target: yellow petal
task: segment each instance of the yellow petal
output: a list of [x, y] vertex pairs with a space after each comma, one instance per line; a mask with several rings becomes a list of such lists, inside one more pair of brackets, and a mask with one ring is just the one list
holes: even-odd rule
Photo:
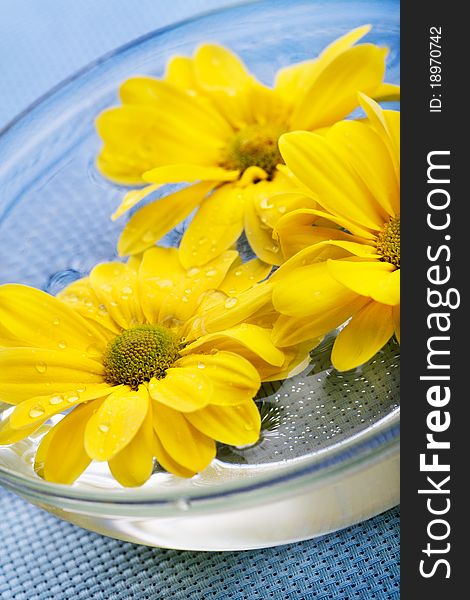
[[351, 262], [347, 260], [334, 261], [330, 260], [328, 263], [328, 272], [341, 284], [360, 295], [369, 297], [381, 303], [391, 305], [399, 304], [400, 300], [400, 270], [390, 263], [377, 261], [373, 262]]
[[230, 296], [234, 296], [249, 289], [259, 282], [267, 278], [272, 269], [271, 265], [256, 258], [244, 263], [239, 260], [232, 265], [222, 283], [216, 288]]
[[252, 364], [243, 357], [233, 353], [223, 351], [216, 354], [190, 354], [181, 358], [176, 362], [175, 366], [191, 372], [202, 372], [211, 380], [213, 387], [213, 393], [210, 400], [211, 404], [220, 405], [228, 405], [237, 404], [253, 398], [256, 394], [261, 384], [259, 374]]
[[263, 382], [270, 381], [276, 381], [289, 378], [301, 373], [311, 362], [310, 352], [322, 341], [323, 337], [319, 337], [302, 340], [294, 345], [289, 347], [283, 347], [282, 350], [285, 356], [285, 361], [281, 370], [277, 369], [272, 369], [272, 374], [266, 370], [263, 374]]
[[0, 421], [0, 445], [7, 445], [15, 443], [24, 439], [32, 434], [41, 426], [44, 421], [37, 423], [30, 427], [19, 430], [17, 429], [13, 429], [10, 424], [11, 418], [12, 417], [8, 417]]
[[61, 412], [66, 411], [75, 406], [86, 402], [107, 396], [116, 391], [122, 388], [122, 386], [113, 386], [103, 383], [104, 384], [87, 385], [84, 391], [73, 390], [66, 393], [59, 393], [42, 396], [33, 397], [23, 401], [17, 406], [11, 415], [10, 422], [11, 428], [20, 429], [31, 426], [35, 424], [40, 424], [52, 416]]
[[360, 93], [358, 95], [360, 104], [366, 114], [371, 125], [381, 137], [389, 150], [391, 161], [393, 162], [397, 179], [400, 180], [400, 113], [397, 111], [385, 110], [373, 100], [364, 94]]
[[45, 479], [52, 482], [66, 484], [72, 484], [83, 472], [87, 468], [91, 461], [84, 448], [84, 434], [88, 421], [99, 407], [100, 402], [93, 402], [78, 407], [68, 414], [50, 430], [41, 443], [35, 458], [35, 470]]
[[330, 129], [327, 136], [343, 157], [345, 162], [349, 163], [383, 210], [382, 214], [384, 222], [391, 216], [400, 215], [400, 182], [396, 174], [387, 146], [371, 126], [363, 122], [351, 121], [343, 121]]
[[107, 340], [100, 330], [68, 306], [56, 298], [39, 290], [18, 284], [7, 284], [0, 287], [0, 320], [2, 324], [2, 329], [11, 333], [14, 339], [23, 341], [22, 345], [53, 349], [71, 349], [85, 351], [92, 345], [101, 349], [106, 348]]
[[297, 210], [284, 216], [276, 225], [276, 230], [284, 257], [289, 257], [293, 256], [303, 249], [323, 241], [334, 240], [352, 241], [361, 242], [361, 238], [356, 237], [337, 229], [329, 227], [322, 227], [314, 224], [320, 219], [316, 214], [311, 211]]
[[195, 475], [196, 473], [180, 465], [170, 457], [154, 430], [153, 447], [153, 452], [159, 464], [167, 471], [180, 477], [189, 478]]
[[291, 65], [280, 70], [276, 75], [275, 88], [277, 92], [291, 99], [301, 98], [307, 86], [312, 84], [318, 76], [331, 62], [335, 58], [350, 48], [356, 42], [368, 33], [371, 29], [371, 25], [365, 25], [349, 31], [326, 47], [317, 59]]
[[261, 420], [259, 411], [255, 403], [251, 400], [234, 406], [215, 406], [211, 405], [201, 410], [188, 414], [187, 417], [194, 427], [208, 436], [220, 442], [237, 446], [251, 444], [255, 443], [259, 438], [261, 425]]
[[243, 230], [244, 199], [242, 193], [237, 187], [227, 184], [217, 189], [201, 203], [197, 213], [184, 234], [180, 244], [180, 258], [183, 265], [187, 268], [200, 266], [205, 264], [232, 246], [237, 241]]
[[382, 81], [385, 70], [386, 49], [380, 48], [371, 44], [362, 44], [344, 51], [331, 61], [318, 75], [313, 83], [304, 93], [302, 100], [297, 106], [290, 120], [290, 128], [311, 130], [330, 125], [345, 117], [358, 105], [357, 92], [361, 91], [370, 95], [378, 88]]
[[89, 277], [92, 288], [99, 300], [105, 307], [110, 316], [121, 328], [125, 329], [136, 325], [143, 322], [144, 317], [140, 302], [138, 284], [137, 274], [134, 269], [125, 264], [118, 262], [111, 262], [97, 265], [92, 270]]
[[[342, 324], [363, 306], [369, 302], [367, 298], [358, 296], [355, 300], [343, 305], [335, 307], [328, 311], [323, 313], [313, 313], [310, 315], [302, 317], [294, 317], [281, 314], [273, 326], [273, 331], [272, 335], [274, 344], [282, 348], [287, 347], [307, 341], [311, 341], [324, 335]], [[312, 348], [316, 345], [312, 342]]]
[[282, 366], [285, 358], [283, 353], [272, 343], [270, 330], [246, 323], [242, 323], [241, 325], [216, 333], [205, 335], [185, 347], [180, 353], [184, 356], [195, 353], [200, 353], [209, 352], [212, 350], [224, 350], [245, 356], [250, 359], [252, 355], [274, 366]]
[[392, 307], [372, 301], [355, 314], [349, 323], [338, 335], [334, 344], [331, 357], [333, 366], [340, 371], [353, 369], [370, 359], [383, 347], [393, 334], [394, 329], [392, 313]]
[[195, 76], [193, 60], [190, 58], [182, 56], [173, 56], [168, 62], [166, 66], [165, 76], [165, 80], [188, 91], [194, 92], [199, 88]]
[[247, 93], [251, 110], [251, 116], [252, 122], [262, 125], [271, 125], [276, 123], [283, 124], [288, 120], [288, 116], [291, 108], [288, 102], [278, 93], [275, 90], [253, 80], [247, 87], [246, 93]]
[[213, 44], [204, 44], [196, 52], [194, 56], [194, 68], [198, 87], [210, 93], [211, 101], [232, 127], [240, 128], [252, 121], [251, 100], [249, 92], [253, 78], [247, 71], [239, 58], [224, 47]]
[[229, 297], [219, 292], [215, 293], [212, 301], [208, 307], [202, 302], [195, 316], [187, 325], [186, 336], [189, 341], [203, 334], [221, 331], [247, 321], [256, 313], [260, 310], [271, 305], [272, 288], [268, 280], [257, 285], [235, 296]]
[[162, 379], [151, 379], [148, 386], [150, 397], [157, 402], [165, 405], [175, 410], [185, 413], [202, 408], [208, 404], [211, 400], [213, 392], [213, 386], [210, 377], [206, 376], [204, 372], [190, 369], [178, 368], [175, 364], [175, 368], [169, 368], [166, 372], [166, 376]]
[[330, 274], [326, 263], [321, 262], [296, 269], [277, 280], [273, 292], [273, 305], [281, 313], [293, 316], [302, 317], [319, 314], [332, 310], [336, 306], [346, 305], [357, 297], [355, 293], [336, 281], [334, 277]]
[[239, 170], [229, 170], [221, 167], [196, 165], [192, 164], [174, 164], [155, 168], [145, 172], [143, 175], [144, 180], [151, 183], [160, 183], [158, 184], [170, 183], [203, 181], [224, 182], [233, 181], [237, 179], [239, 175]]
[[149, 195], [161, 187], [161, 184], [152, 184], [139, 189], [132, 190], [126, 193], [120, 205], [112, 215], [112, 220], [115, 220], [131, 209]]
[[382, 83], [373, 94], [374, 100], [378, 102], [389, 101], [396, 101], [400, 100], [400, 86], [388, 83]]
[[[355, 242], [375, 244], [375, 235], [364, 229], [360, 229], [357, 225], [351, 224], [348, 220], [314, 208], [301, 207], [293, 210], [278, 220], [275, 226], [275, 234], [279, 239], [282, 245], [286, 247], [288, 257], [289, 255], [288, 249], [295, 246], [288, 238], [289, 233], [295, 236], [295, 229], [299, 229], [298, 236], [306, 241], [307, 235], [307, 230], [310, 230], [312, 225], [331, 227], [337, 226], [336, 231], [331, 231], [330, 239], [348, 239]], [[355, 235], [348, 233], [340, 232], [339, 228], [344, 229], [348, 231], [355, 230]]]
[[71, 283], [57, 295], [57, 298], [68, 305], [87, 319], [91, 319], [105, 329], [102, 334], [110, 339], [120, 332], [120, 328], [113, 320], [109, 314], [104, 304], [101, 303], [98, 297], [92, 289], [89, 277], [86, 277]]
[[[207, 165], [217, 164], [220, 151], [231, 131], [224, 119], [207, 103], [200, 103], [197, 98], [192, 98], [183, 90], [164, 82], [156, 82], [171, 91], [170, 95], [171, 103], [161, 102], [152, 106], [131, 104], [107, 110], [101, 113], [96, 122], [97, 131], [106, 145], [98, 157], [97, 166], [106, 176], [116, 181], [128, 183], [142, 181], [141, 174], [157, 166], [174, 163], [193, 163]], [[171, 111], [167, 111], [169, 106], [173, 107]], [[204, 138], [204, 144], [199, 143]]]
[[143, 311], [147, 321], [150, 323], [156, 323], [160, 322], [160, 310], [174, 286], [180, 286], [180, 282], [184, 280], [186, 276], [186, 271], [181, 265], [177, 248], [166, 248], [158, 246], [150, 249], [144, 252], [138, 273], [139, 289]]
[[149, 408], [149, 398], [146, 386], [140, 386], [137, 391], [131, 391], [127, 386], [112, 394], [103, 402], [99, 409], [89, 420], [85, 430], [85, 449], [90, 458], [101, 461], [110, 460], [128, 444], [136, 434], [143, 422]]
[[[149, 159], [141, 160], [138, 159], [130, 153], [124, 154], [118, 147], [113, 148], [108, 145], [102, 148], [96, 159], [96, 168], [105, 176], [114, 182], [122, 185], [133, 186], [140, 186], [143, 182], [141, 175], [144, 170], [152, 167], [155, 163]], [[119, 208], [113, 217], [117, 218], [119, 212]], [[128, 209], [124, 207], [123, 213]]]
[[164, 117], [171, 121], [177, 115], [180, 121], [185, 122], [187, 132], [193, 131], [201, 133], [205, 142], [210, 143], [214, 140], [218, 142], [220, 138], [230, 133], [230, 129], [225, 121], [215, 109], [208, 104], [203, 102], [197, 97], [188, 94], [178, 86], [173, 85], [169, 80], [161, 80], [151, 77], [133, 77], [124, 82], [120, 89], [120, 97], [124, 104], [146, 104], [164, 112]]
[[163, 447], [172, 460], [186, 469], [194, 473], [200, 472], [208, 466], [215, 457], [216, 447], [213, 440], [191, 425], [185, 415], [166, 406], [153, 402], [153, 427]]
[[278, 265], [282, 263], [283, 259], [280, 247], [276, 240], [273, 237], [273, 229], [263, 222], [256, 210], [253, 197], [253, 191], [248, 188], [245, 192], [246, 198], [245, 203], [244, 226], [246, 236], [251, 247], [258, 257], [266, 263], [274, 265]]
[[[52, 426], [47, 433], [43, 437], [38, 445], [34, 459], [34, 469], [37, 475], [44, 478], [44, 462], [48, 452], [50, 443], [51, 442], [55, 432]], [[88, 458], [89, 462], [91, 460]]]
[[[329, 259], [340, 259], [358, 255], [370, 259], [375, 257], [370, 254], [363, 256], [361, 251], [364, 249], [364, 244], [356, 244], [349, 248], [347, 242], [337, 241], [330, 240], [326, 242], [319, 242], [311, 246], [309, 246], [298, 252], [290, 258], [278, 269], [270, 275], [270, 282], [271, 286], [283, 279], [290, 273], [295, 271], [308, 265], [325, 262]], [[358, 253], [353, 251], [357, 248], [360, 249]], [[344, 243], [348, 246], [346, 248], [342, 247]]]
[[101, 363], [86, 357], [85, 353], [69, 350], [56, 350], [32, 348], [8, 348], [0, 350], [0, 400], [10, 404], [17, 404], [23, 400], [35, 396], [65, 392], [82, 388], [89, 384], [99, 384], [103, 382], [103, 368]]
[[236, 251], [227, 251], [208, 263], [202, 268], [193, 267], [186, 270], [181, 265], [178, 251], [174, 248], [150, 248], [144, 255], [139, 275], [144, 312], [150, 322], [163, 322], [167, 319], [175, 319], [183, 322], [191, 317], [199, 304], [201, 296], [205, 291], [218, 288], [219, 284], [223, 281], [227, 271], [237, 256]]
[[222, 88], [226, 90], [237, 91], [243, 88], [250, 81], [251, 77], [241, 60], [233, 53], [227, 49], [219, 45], [213, 44], [204, 44], [198, 48], [194, 57], [194, 61], [196, 76], [199, 84], [205, 88]]
[[118, 241], [118, 250], [120, 255], [136, 254], [152, 246], [179, 223], [187, 217], [201, 202], [214, 186], [214, 182], [205, 181], [185, 188], [179, 191], [159, 199], [143, 207], [132, 216], [126, 225]]
[[128, 487], [134, 487], [143, 485], [151, 476], [153, 468], [153, 459], [154, 437], [152, 419], [151, 407], [150, 405], [147, 414], [140, 428], [130, 442], [108, 462], [109, 467], [115, 479], [122, 485]]
[[[361, 180], [344, 159], [332, 141], [320, 135], [306, 132], [293, 132], [281, 136], [279, 144], [281, 153], [288, 166], [299, 179], [304, 184], [311, 189], [316, 199], [328, 212], [345, 218], [353, 224], [357, 224], [361, 227], [378, 231], [382, 228], [384, 220], [382, 212], [378, 204]], [[351, 233], [356, 233], [352, 228]]]

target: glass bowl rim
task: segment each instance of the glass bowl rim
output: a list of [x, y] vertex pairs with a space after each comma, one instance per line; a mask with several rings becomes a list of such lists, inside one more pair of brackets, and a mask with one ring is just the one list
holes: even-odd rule
[[[277, 472], [274, 468], [276, 463], [265, 463], [266, 471], [255, 478], [232, 481], [214, 487], [204, 486], [190, 490], [177, 489], [172, 491], [165, 489], [126, 488], [98, 491], [45, 481], [24, 476], [8, 468], [0, 466], [0, 484], [16, 493], [38, 495], [43, 499], [48, 497], [85, 503], [132, 505], [172, 505], [177, 501], [183, 499], [193, 503], [204, 504], [208, 501], [251, 493], [258, 494], [275, 486], [279, 489], [285, 489], [293, 482], [309, 485], [321, 484], [326, 479], [351, 470], [362, 465], [373, 463], [399, 453], [400, 411], [399, 405], [376, 422], [339, 443], [333, 444], [309, 456], [292, 459], [289, 465]], [[267, 0], [243, 0], [221, 8], [216, 8], [151, 31], [101, 55], [54, 86], [26, 107], [0, 129], [0, 146], [8, 135], [15, 135], [17, 127], [20, 136], [22, 122], [38, 111], [61, 92], [98, 66], [162, 35], [213, 16], [230, 12], [239, 8], [267, 4]], [[249, 469], [247, 465], [230, 465], [234, 468]], [[284, 0], [289, 4], [295, 4], [297, 0]], [[306, 0], [300, 0], [299, 4], [304, 4]]]

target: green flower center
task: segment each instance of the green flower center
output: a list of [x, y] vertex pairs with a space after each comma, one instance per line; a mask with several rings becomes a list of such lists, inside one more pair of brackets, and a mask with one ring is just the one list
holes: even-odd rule
[[386, 223], [381, 233], [378, 235], [376, 245], [378, 251], [381, 255], [381, 259], [382, 261], [391, 263], [400, 269], [400, 217], [395, 218], [391, 218], [388, 223]]
[[242, 172], [250, 166], [256, 166], [264, 169], [270, 178], [272, 178], [277, 164], [284, 163], [278, 148], [278, 140], [280, 136], [284, 131], [281, 127], [269, 125], [252, 125], [236, 133], [229, 144], [224, 151], [222, 166], [228, 169], [239, 170]]
[[150, 381], [154, 377], [158, 379], [165, 377], [166, 371], [178, 359], [180, 346], [179, 339], [167, 328], [157, 325], [142, 325], [126, 330], [109, 343], [104, 356], [105, 381], [113, 385], [122, 384], [128, 385], [133, 389], [137, 389], [139, 384]]

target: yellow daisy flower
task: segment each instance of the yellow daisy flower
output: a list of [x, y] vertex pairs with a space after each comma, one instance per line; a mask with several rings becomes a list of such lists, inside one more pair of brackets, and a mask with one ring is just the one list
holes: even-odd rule
[[227, 251], [203, 268], [183, 269], [176, 249], [155, 247], [146, 252], [140, 260], [100, 264], [85, 278], [71, 284], [56, 297], [22, 285], [11, 284], [0, 286], [0, 400], [16, 406], [9, 416], [0, 423], [0, 444], [11, 444], [30, 435], [55, 414], [66, 414], [43, 438], [37, 451], [35, 469], [45, 480], [70, 484], [94, 461], [107, 461], [113, 476], [124, 486], [140, 486], [151, 476], [154, 456], [166, 470], [187, 478], [207, 467], [216, 454], [215, 440], [236, 446], [257, 442], [260, 431], [260, 414], [253, 400], [263, 380], [283, 378], [301, 368], [309, 352], [292, 347], [281, 351], [271, 342], [272, 317], [266, 316], [272, 290], [265, 284], [255, 284], [266, 277], [270, 269], [258, 259], [242, 264], [236, 252]]
[[[288, 133], [280, 139], [280, 148], [287, 165], [327, 212], [311, 209], [294, 211], [279, 221], [277, 232], [287, 254], [293, 254], [303, 243], [305, 247], [292, 256], [273, 276], [273, 304], [282, 314], [273, 328], [273, 339], [278, 346], [295, 344], [305, 339], [324, 334], [351, 319], [336, 338], [332, 354], [333, 365], [340, 370], [352, 369], [368, 360], [379, 351], [394, 333], [399, 337], [400, 285], [399, 112], [383, 110], [372, 99], [361, 95], [361, 103], [369, 118], [365, 121], [344, 121], [333, 126], [326, 135], [303, 132]], [[332, 220], [340, 229], [312, 226], [319, 217]]]
[[234, 244], [243, 231], [256, 255], [265, 262], [278, 266], [283, 260], [279, 247], [272, 236], [273, 226], [281, 216], [299, 206], [288, 199], [280, 205], [272, 196], [296, 187], [296, 181], [282, 165], [283, 161], [278, 149], [278, 138], [282, 133], [300, 129], [312, 131], [330, 126], [357, 108], [357, 94], [360, 90], [377, 99], [392, 99], [398, 96], [398, 86], [383, 83], [387, 50], [368, 43], [353, 45], [370, 30], [370, 26], [363, 26], [348, 33], [331, 44], [316, 59], [292, 65], [279, 71], [273, 89], [261, 84], [247, 70], [239, 58], [221, 46], [208, 43], [199, 47], [192, 58], [179, 56], [170, 60], [164, 80], [148, 77], [136, 77], [125, 81], [120, 90], [122, 106], [104, 111], [97, 120], [97, 129], [104, 143], [97, 162], [101, 172], [115, 181], [130, 184], [148, 182], [150, 186], [129, 192], [114, 216], [115, 219], [164, 184], [185, 182], [193, 185], [149, 204], [132, 217], [122, 233], [118, 246], [121, 255], [136, 254], [151, 246], [197, 208], [196, 214], [183, 236], [180, 249], [182, 262], [186, 267], [202, 265]]

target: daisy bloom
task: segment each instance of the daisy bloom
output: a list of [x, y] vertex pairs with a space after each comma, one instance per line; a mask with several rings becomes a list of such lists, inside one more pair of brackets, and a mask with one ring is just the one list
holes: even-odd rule
[[0, 400], [15, 406], [10, 415], [0, 423], [0, 444], [11, 444], [30, 435], [55, 414], [65, 414], [42, 439], [36, 454], [35, 470], [48, 481], [70, 484], [94, 461], [107, 461], [113, 476], [124, 486], [141, 486], [152, 474], [154, 458], [169, 472], [188, 478], [207, 467], [216, 454], [216, 441], [234, 445], [252, 444], [260, 438], [260, 415], [253, 398], [264, 380], [283, 378], [306, 362], [307, 348], [301, 357], [298, 347], [280, 350], [271, 342], [271, 318], [263, 308], [272, 293], [268, 285], [255, 283], [268, 275], [267, 265], [256, 259], [242, 265], [237, 253], [229, 250], [203, 268], [183, 269], [177, 249], [154, 247], [137, 260], [100, 264], [85, 278], [73, 283], [56, 297], [30, 287], [13, 284], [0, 286]]
[[[281, 154], [288, 166], [325, 210], [305, 209], [292, 212], [279, 221], [277, 232], [287, 254], [297, 251], [273, 276], [273, 304], [282, 314], [274, 326], [273, 339], [280, 346], [297, 343], [304, 339], [324, 334], [350, 320], [337, 336], [332, 353], [332, 364], [339, 370], [349, 370], [365, 362], [381, 349], [394, 333], [399, 340], [400, 284], [399, 112], [383, 110], [372, 99], [361, 94], [360, 100], [368, 118], [364, 121], [343, 121], [333, 126], [325, 135], [303, 132], [288, 133], [280, 139]], [[313, 226], [319, 217], [330, 219], [338, 228]]]
[[169, 61], [164, 79], [141, 76], [126, 80], [120, 88], [121, 106], [104, 111], [97, 119], [97, 130], [105, 144], [98, 158], [98, 167], [104, 175], [117, 182], [129, 184], [148, 182], [150, 186], [128, 192], [114, 216], [116, 218], [164, 184], [187, 183], [193, 184], [151, 203], [133, 215], [120, 237], [118, 248], [121, 255], [136, 254], [151, 246], [196, 209], [195, 215], [183, 236], [180, 248], [181, 261], [185, 267], [201, 266], [234, 244], [243, 231], [256, 255], [265, 262], [279, 266], [283, 260], [279, 247], [272, 235], [274, 225], [283, 214], [300, 207], [294, 202], [286, 201], [281, 204], [271, 197], [296, 187], [296, 181], [284, 167], [278, 144], [279, 135], [294, 130], [317, 130], [330, 126], [351, 113], [357, 106], [357, 92], [362, 91], [377, 99], [392, 99], [398, 96], [398, 86], [383, 83], [387, 50], [370, 43], [354, 44], [370, 31], [369, 25], [351, 31], [328, 46], [316, 59], [289, 66], [278, 71], [273, 88], [261, 84], [247, 70], [239, 58], [222, 46], [207, 43], [198, 48], [192, 58], [177, 56]]

